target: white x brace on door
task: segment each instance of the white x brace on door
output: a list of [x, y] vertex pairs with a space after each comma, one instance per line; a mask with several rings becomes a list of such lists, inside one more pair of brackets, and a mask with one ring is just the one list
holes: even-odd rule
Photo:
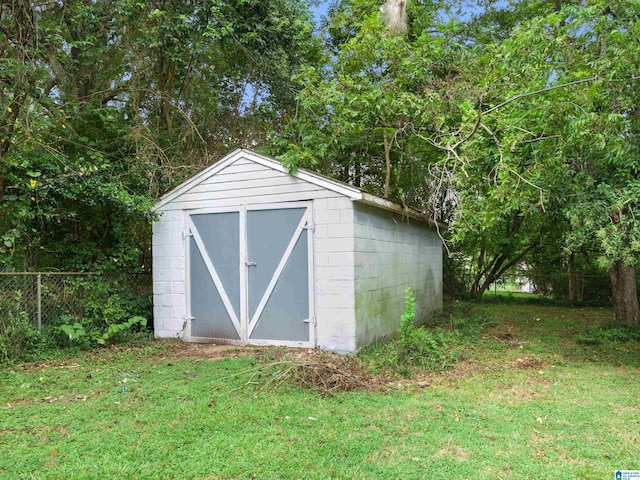
[[188, 290], [188, 336], [193, 340], [223, 340], [236, 343], [302, 345], [314, 345], [313, 298], [313, 264], [310, 203], [295, 203], [252, 206], [230, 211], [196, 211], [187, 216]]

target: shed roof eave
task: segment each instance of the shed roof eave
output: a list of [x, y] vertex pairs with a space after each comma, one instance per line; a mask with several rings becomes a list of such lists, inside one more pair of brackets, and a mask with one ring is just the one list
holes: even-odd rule
[[372, 206], [415, 219], [428, 224], [432, 226], [436, 226], [436, 222], [428, 216], [414, 209], [397, 203], [379, 196], [362, 191], [362, 198], [354, 200], [356, 202]]

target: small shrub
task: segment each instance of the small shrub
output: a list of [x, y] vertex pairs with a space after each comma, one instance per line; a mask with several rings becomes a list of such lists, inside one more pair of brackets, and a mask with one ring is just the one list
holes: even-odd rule
[[433, 370], [443, 370], [452, 366], [457, 360], [459, 355], [454, 347], [458, 340], [458, 335], [456, 331], [448, 331], [439, 327], [432, 328], [416, 327], [415, 322], [415, 298], [412, 289], [408, 287], [405, 291], [405, 298], [406, 304], [399, 329], [400, 336], [399, 341], [400, 346], [398, 360], [402, 364], [418, 365]]
[[78, 278], [66, 285], [65, 295], [75, 295], [77, 308], [73, 312], [61, 308], [58, 319], [52, 326], [59, 345], [87, 348], [119, 340], [129, 333], [145, 329], [147, 325], [146, 315], [150, 312], [150, 303], [148, 298], [139, 294], [131, 281], [99, 276], [89, 276]]

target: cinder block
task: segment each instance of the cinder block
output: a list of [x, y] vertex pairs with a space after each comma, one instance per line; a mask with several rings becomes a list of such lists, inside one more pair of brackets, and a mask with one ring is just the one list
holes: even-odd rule
[[341, 210], [322, 210], [317, 213], [315, 217], [316, 224], [324, 224], [329, 225], [343, 222], [343, 216]]
[[316, 248], [316, 252], [353, 252], [354, 248], [353, 240], [347, 238], [331, 239], [318, 239], [315, 243]]
[[322, 279], [316, 281], [316, 293], [319, 298], [325, 295], [334, 295], [336, 294], [353, 295], [354, 291], [354, 282], [351, 280], [332, 280]]
[[339, 280], [354, 281], [355, 277], [355, 273], [354, 269], [352, 265], [347, 265], [338, 267], [334, 266], [317, 266], [315, 274], [316, 280]]
[[330, 295], [326, 295], [318, 296], [317, 300], [319, 304], [321, 303], [323, 307], [328, 308], [354, 308], [354, 303], [353, 294], [346, 294]]
[[170, 286], [171, 293], [184, 295], [185, 293], [185, 284], [182, 280], [178, 282], [171, 282], [171, 288]]
[[169, 270], [172, 269], [171, 264], [171, 257], [165, 256], [161, 256], [163, 257], [155, 258], [154, 261], [154, 269], [157, 271], [165, 270]]
[[157, 302], [154, 301], [154, 325], [156, 324], [155, 321], [163, 322], [166, 320], [171, 318], [173, 313], [171, 307], [161, 306], [161, 300]]
[[338, 197], [328, 198], [327, 201], [326, 208], [330, 210], [352, 210], [353, 206], [352, 205], [352, 200], [342, 196]]
[[172, 282], [183, 281], [184, 277], [184, 271], [181, 269], [157, 269], [154, 273], [154, 280], [162, 282]]
[[184, 241], [182, 235], [182, 230], [181, 230], [177, 233], [172, 233], [170, 234], [171, 238], [171, 245], [180, 246], [181, 248], [184, 243]]
[[179, 306], [181, 307], [185, 305], [185, 299], [184, 295], [174, 294], [164, 294], [161, 299], [162, 303], [160, 303], [164, 306], [176, 307]]
[[181, 256], [173, 256], [175, 257], [170, 257], [170, 268], [173, 269], [183, 269], [184, 267], [184, 258]]
[[334, 252], [328, 253], [329, 259], [329, 265], [339, 267], [344, 266], [348, 268], [353, 264], [354, 260], [354, 256], [353, 252]]
[[165, 233], [182, 232], [184, 229], [184, 223], [180, 221], [172, 221], [162, 220], [159, 225], [159, 233]]
[[317, 224], [316, 222], [314, 236], [315, 240], [324, 239], [328, 238], [328, 233], [329, 225], [327, 224]]
[[172, 293], [171, 283], [169, 282], [162, 282], [158, 281], [153, 283], [153, 286], [154, 300], [156, 295], [160, 295], [165, 294]]
[[165, 232], [156, 232], [154, 231], [152, 239], [153, 244], [157, 246], [171, 245], [172, 243], [172, 234]]
[[184, 305], [175, 305], [175, 303], [172, 307], [172, 320], [176, 326], [176, 330], [182, 330], [184, 321], [186, 314], [186, 309]]
[[328, 206], [328, 198], [322, 198], [320, 199], [315, 199], [313, 203], [314, 217], [314, 218], [317, 222], [317, 214], [320, 212], [327, 210]]
[[338, 224], [329, 224], [327, 227], [327, 238], [352, 238], [354, 234], [354, 229], [352, 224], [346, 223], [342, 223]]
[[355, 324], [354, 308], [333, 308], [322, 305], [318, 305], [316, 308], [317, 324], [318, 328], [325, 328], [330, 325], [338, 323], [347, 326], [347, 328]]
[[318, 267], [325, 267], [330, 265], [330, 258], [331, 254], [326, 252], [319, 252], [315, 254], [315, 266]]

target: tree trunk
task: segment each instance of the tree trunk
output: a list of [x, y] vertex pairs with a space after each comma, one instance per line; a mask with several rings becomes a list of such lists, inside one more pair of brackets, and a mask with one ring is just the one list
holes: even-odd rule
[[638, 301], [636, 283], [636, 269], [632, 266], [627, 266], [618, 260], [611, 268], [609, 273], [611, 278], [615, 309], [616, 323], [638, 326]]
[[569, 301], [576, 301], [576, 279], [575, 268], [574, 253], [570, 253], [568, 261], [568, 297]]
[[385, 174], [384, 193], [384, 198], [388, 198], [389, 196], [391, 169], [390, 153], [391, 145], [387, 138], [386, 132], [383, 132], [384, 148], [385, 162], [386, 170]]

